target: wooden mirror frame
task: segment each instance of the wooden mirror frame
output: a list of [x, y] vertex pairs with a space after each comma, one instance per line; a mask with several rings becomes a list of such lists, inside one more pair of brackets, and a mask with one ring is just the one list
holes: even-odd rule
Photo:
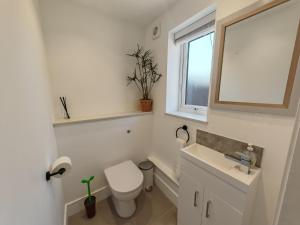
[[[272, 112], [272, 109], [279, 109], [274, 111], [274, 113], [285, 114], [284, 109], [286, 110], [290, 108], [291, 99], [296, 77], [297, 71], [297, 66], [299, 61], [300, 51], [300, 21], [299, 21], [295, 44], [294, 48], [285, 92], [284, 96], [284, 100], [282, 104], [254, 103], [249, 102], [245, 102], [223, 101], [219, 100], [221, 81], [222, 74], [223, 58], [225, 43], [226, 28], [232, 25], [240, 22], [246, 19], [268, 10], [285, 3], [291, 0], [273, 0], [266, 4], [265, 1], [260, 1], [227, 17], [217, 22], [217, 27], [215, 47], [215, 59], [213, 71], [213, 89], [211, 93], [211, 106], [216, 108], [233, 109], [260, 112]], [[265, 109], [271, 109], [269, 110], [263, 110]]]

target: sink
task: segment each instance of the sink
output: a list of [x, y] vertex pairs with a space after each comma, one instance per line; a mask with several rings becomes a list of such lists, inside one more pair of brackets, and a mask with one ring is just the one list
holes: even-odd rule
[[195, 143], [181, 150], [181, 157], [191, 162], [195, 165], [204, 169], [209, 172], [230, 183], [238, 186], [245, 191], [253, 185], [260, 175], [261, 170], [258, 168], [251, 169], [251, 173], [247, 175], [247, 167], [246, 167], [238, 162], [225, 158], [224, 154], [199, 144]]

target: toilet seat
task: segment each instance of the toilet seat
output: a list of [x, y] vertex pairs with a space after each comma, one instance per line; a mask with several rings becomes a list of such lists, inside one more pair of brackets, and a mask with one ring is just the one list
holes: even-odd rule
[[132, 192], [140, 188], [143, 182], [143, 174], [134, 163], [130, 160], [129, 160], [119, 164], [106, 169], [104, 171], [106, 178], [112, 191], [119, 193], [127, 193]]

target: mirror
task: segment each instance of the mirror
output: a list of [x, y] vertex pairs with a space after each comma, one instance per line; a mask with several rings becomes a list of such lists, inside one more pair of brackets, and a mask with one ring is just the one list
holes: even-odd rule
[[300, 50], [300, 26], [299, 22], [300, 14], [300, 1], [279, 0], [275, 0], [254, 9], [220, 24], [219, 32], [220, 34], [218, 52], [219, 50], [216, 74], [215, 104], [225, 104], [261, 107], [288, 108], [294, 83]]

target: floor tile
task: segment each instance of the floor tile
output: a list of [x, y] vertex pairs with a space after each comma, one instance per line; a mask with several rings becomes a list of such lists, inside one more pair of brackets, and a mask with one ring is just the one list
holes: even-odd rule
[[109, 209], [110, 211], [115, 225], [127, 225], [132, 224], [132, 217], [128, 218], [122, 218], [119, 216], [118, 215], [113, 205], [112, 199], [110, 198], [106, 200], [107, 204], [109, 205]]
[[83, 225], [84, 223], [83, 224], [83, 219], [80, 214], [75, 214], [77, 215], [74, 215], [68, 218], [68, 225]]
[[153, 192], [143, 192], [137, 199], [137, 210], [135, 214], [132, 219], [137, 225], [147, 225], [151, 224], [151, 222], [158, 218], [165, 213], [165, 212], [174, 207], [174, 206], [164, 195], [157, 187], [154, 187], [152, 191]]
[[111, 199], [110, 198], [106, 200], [99, 202], [96, 207], [97, 211], [95, 217], [91, 219], [87, 219], [85, 215], [85, 211], [81, 211], [68, 219], [69, 225], [176, 225], [176, 209], [174, 206], [157, 187], [154, 187], [152, 192], [142, 192], [136, 201], [137, 205], [137, 209], [135, 213], [131, 218], [125, 219], [118, 216], [115, 210]]
[[151, 223], [151, 225], [177, 225], [177, 210], [175, 207], [173, 208], [165, 213], [165, 214], [160, 217]]

